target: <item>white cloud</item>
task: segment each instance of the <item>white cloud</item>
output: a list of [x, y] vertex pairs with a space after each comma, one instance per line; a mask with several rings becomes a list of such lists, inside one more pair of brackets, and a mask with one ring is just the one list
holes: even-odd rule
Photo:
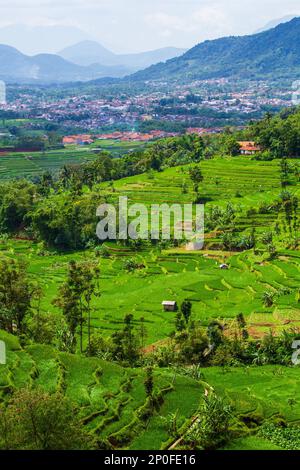
[[172, 15], [162, 12], [157, 13], [146, 16], [146, 21], [149, 25], [167, 28], [170, 30], [180, 31], [184, 32], [188, 32], [192, 29], [188, 21], [178, 16]]
[[204, 40], [234, 34], [247, 34], [255, 31], [271, 20], [295, 13], [300, 14], [300, 4], [299, 0], [228, 0], [0, 0], [0, 25], [14, 24], [37, 25], [73, 25], [87, 31], [116, 52], [127, 52], [147, 50], [171, 45], [181, 47], [190, 47]]
[[199, 33], [199, 38], [203, 36], [203, 32], [207, 38], [216, 37], [225, 33], [225, 31], [231, 32], [232, 25], [230, 19], [224, 12], [213, 6], [203, 6], [203, 7], [189, 13], [184, 16], [172, 15], [165, 12], [160, 12], [146, 16], [146, 23], [151, 27], [157, 29], [159, 34], [163, 37], [169, 37], [173, 35], [178, 35], [178, 33], [192, 34], [193, 33]]
[[37, 9], [40, 11], [47, 8], [49, 12], [52, 9], [63, 9], [67, 8], [72, 9], [84, 8], [82, 9], [91, 8], [100, 8], [104, 6], [108, 6], [112, 3], [108, 0], [45, 0], [0, 0], [0, 8], [10, 9], [10, 10], [22, 8], [23, 9]]

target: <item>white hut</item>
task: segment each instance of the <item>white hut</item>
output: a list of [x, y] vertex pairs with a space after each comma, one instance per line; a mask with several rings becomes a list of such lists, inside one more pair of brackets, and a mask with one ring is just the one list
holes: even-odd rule
[[230, 267], [226, 264], [222, 264], [219, 266], [221, 270], [228, 270], [229, 268]]
[[176, 311], [178, 307], [177, 306], [177, 302], [175, 301], [163, 301], [162, 304], [164, 311], [172, 311], [172, 312]]

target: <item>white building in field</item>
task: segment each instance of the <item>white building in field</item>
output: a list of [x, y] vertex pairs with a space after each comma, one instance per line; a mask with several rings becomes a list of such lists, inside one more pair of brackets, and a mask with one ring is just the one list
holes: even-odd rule
[[1, 81], [0, 82], [0, 105], [5, 105], [6, 103], [6, 86], [5, 82]]

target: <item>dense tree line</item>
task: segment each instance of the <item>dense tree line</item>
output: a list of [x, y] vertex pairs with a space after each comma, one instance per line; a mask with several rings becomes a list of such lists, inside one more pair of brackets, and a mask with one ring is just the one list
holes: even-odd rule
[[296, 157], [300, 155], [300, 108], [290, 108], [282, 111], [274, 116], [269, 113], [266, 114], [265, 118], [251, 125], [250, 129], [250, 134], [264, 150], [269, 150], [276, 158], [285, 157]]

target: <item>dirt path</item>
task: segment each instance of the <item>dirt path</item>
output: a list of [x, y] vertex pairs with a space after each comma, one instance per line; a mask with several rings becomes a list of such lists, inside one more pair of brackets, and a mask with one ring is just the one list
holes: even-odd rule
[[185, 433], [179, 438], [169, 446], [167, 450], [172, 450], [176, 449], [177, 446], [180, 445], [184, 438], [184, 435], [192, 428], [199, 418], [200, 417], [197, 416], [193, 417], [189, 426]]

